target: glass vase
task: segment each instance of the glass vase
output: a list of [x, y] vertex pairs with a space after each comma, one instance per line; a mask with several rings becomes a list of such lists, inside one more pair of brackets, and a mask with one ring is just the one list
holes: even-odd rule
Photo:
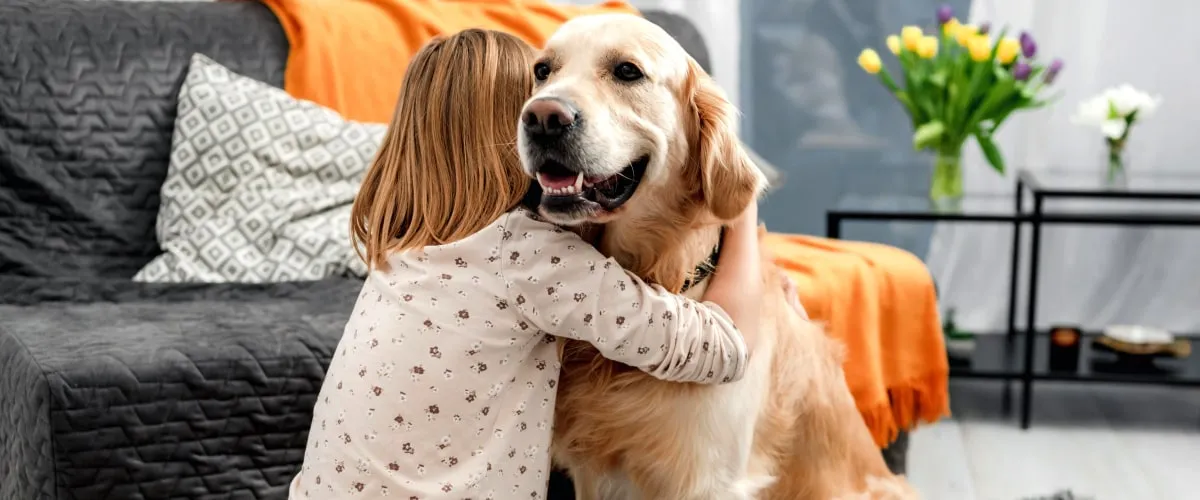
[[1106, 156], [1106, 160], [1107, 166], [1105, 170], [1104, 185], [1110, 189], [1123, 189], [1128, 186], [1127, 169], [1128, 160], [1127, 156], [1127, 152], [1123, 145], [1114, 144], [1110, 141]]
[[961, 145], [954, 147], [946, 147], [935, 150], [933, 170], [929, 195], [931, 207], [935, 212], [957, 212], [962, 210], [963, 187], [961, 153]]

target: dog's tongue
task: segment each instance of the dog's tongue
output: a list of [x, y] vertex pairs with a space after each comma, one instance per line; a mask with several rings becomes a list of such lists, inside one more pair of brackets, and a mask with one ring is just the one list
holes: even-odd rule
[[575, 185], [577, 180], [581, 180], [583, 174], [573, 175], [565, 175], [551, 174], [540, 172], [538, 175], [538, 183], [544, 188], [560, 189]]

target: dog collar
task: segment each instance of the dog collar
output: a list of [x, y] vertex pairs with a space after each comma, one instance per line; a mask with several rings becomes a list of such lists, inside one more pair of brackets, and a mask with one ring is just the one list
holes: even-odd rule
[[686, 291], [697, 284], [710, 277], [715, 270], [720, 255], [724, 234], [724, 227], [722, 227], [719, 236], [718, 241], [707, 258], [696, 266], [689, 277], [683, 285], [682, 291]]

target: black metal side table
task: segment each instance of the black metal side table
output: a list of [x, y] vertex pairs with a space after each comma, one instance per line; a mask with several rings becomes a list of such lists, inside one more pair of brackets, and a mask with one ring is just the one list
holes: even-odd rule
[[[1031, 229], [1024, 351], [1021, 379], [1021, 426], [1024, 430], [1030, 426], [1032, 393], [1035, 380], [1046, 380], [1080, 382], [1129, 383], [1200, 387], [1200, 355], [1183, 360], [1161, 360], [1161, 365], [1171, 367], [1171, 372], [1158, 374], [1116, 373], [1096, 372], [1085, 363], [1074, 373], [1052, 372], [1046, 368], [1048, 355], [1036, 346], [1035, 322], [1037, 307], [1042, 225], [1048, 223], [1065, 223], [1128, 226], [1200, 226], [1200, 179], [1200, 173], [1152, 173], [1130, 175], [1127, 186], [1116, 188], [1106, 186], [1097, 172], [1034, 172], [1022, 169], [1018, 173], [1015, 207], [1021, 212], [1026, 191], [1032, 196], [1032, 209], [1026, 213]], [[1102, 209], [1090, 207], [1074, 213], [1046, 209], [1047, 202], [1067, 199], [1104, 201], [1093, 205], [1110, 205]], [[1013, 265], [1012, 278], [1015, 283], [1019, 260], [1021, 232], [1016, 230], [1012, 243]], [[1194, 208], [1183, 212], [1162, 210], [1162, 202], [1195, 202]], [[1092, 339], [1099, 336], [1099, 332], [1085, 333], [1081, 357], [1088, 360], [1091, 356]], [[1151, 210], [1131, 211], [1127, 205], [1124, 210], [1110, 206], [1117, 202], [1132, 202]], [[1010, 285], [1010, 318], [1014, 312], [1016, 283]]]
[[[826, 231], [829, 238], [840, 238], [842, 221], [975, 222], [1012, 224], [1014, 231], [1010, 260], [1010, 276], [1006, 335], [976, 335], [976, 347], [969, 367], [951, 367], [951, 377], [995, 379], [1004, 381], [1003, 407], [1006, 412], [1010, 409], [1010, 382], [1021, 381], [1020, 423], [1023, 430], [1030, 426], [1033, 384], [1037, 380], [1150, 384], [1200, 387], [1200, 355], [1184, 360], [1162, 360], [1163, 365], [1173, 369], [1169, 374], [1120, 374], [1096, 372], [1082, 364], [1076, 373], [1051, 372], [1048, 368], [1049, 348], [1044, 339], [1047, 332], [1037, 332], [1035, 323], [1041, 246], [1041, 228], [1045, 224], [1152, 226], [1200, 226], [1200, 203], [1190, 212], [1100, 210], [1094, 207], [1076, 211], [1047, 210], [1047, 201], [1057, 199], [1121, 200], [1135, 202], [1200, 201], [1200, 174], [1160, 175], [1153, 177], [1131, 177], [1129, 186], [1118, 189], [1106, 188], [1095, 173], [1037, 173], [1024, 170], [1018, 172], [1017, 196], [967, 196], [960, 211], [946, 213], [933, 210], [926, 199], [919, 197], [880, 197], [847, 199], [826, 214]], [[1016, 304], [1020, 296], [1018, 283], [1023, 225], [1030, 225], [1030, 262], [1028, 267], [1027, 302], [1023, 328], [1018, 330]], [[1085, 359], [1091, 356], [1091, 341], [1098, 333], [1085, 334], [1081, 356]]]

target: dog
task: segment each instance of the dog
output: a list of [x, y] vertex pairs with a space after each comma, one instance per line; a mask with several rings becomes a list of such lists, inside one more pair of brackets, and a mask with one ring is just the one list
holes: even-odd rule
[[[537, 210], [548, 220], [583, 231], [601, 226], [598, 248], [640, 277], [695, 298], [703, 294], [724, 223], [740, 214], [766, 190], [769, 179], [751, 160], [735, 135], [736, 111], [721, 90], [675, 40], [657, 26], [637, 16], [614, 14], [578, 17], [567, 22], [551, 37], [533, 70], [538, 84], [521, 115], [517, 144], [524, 168], [543, 187]], [[574, 480], [577, 499], [709, 500], [910, 499], [918, 496], [902, 478], [889, 472], [858, 411], [843, 374], [841, 348], [818, 325], [801, 318], [783, 296], [779, 271], [764, 253], [764, 292], [759, 337], [743, 380], [721, 386], [664, 382], [635, 369], [607, 360], [585, 342], [565, 341], [552, 451], [555, 462], [566, 468]]]

